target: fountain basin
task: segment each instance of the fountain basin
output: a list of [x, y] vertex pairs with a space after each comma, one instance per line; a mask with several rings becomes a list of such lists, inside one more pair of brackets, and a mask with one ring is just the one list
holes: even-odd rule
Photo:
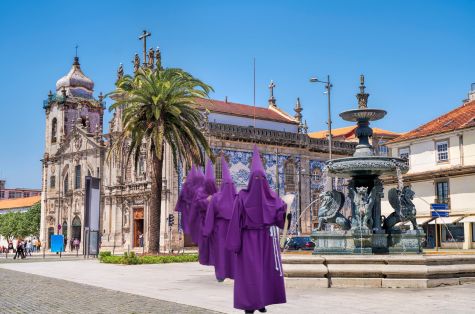
[[326, 167], [329, 176], [345, 177], [364, 176], [377, 175], [375, 176], [384, 175], [397, 175], [397, 168], [399, 168], [402, 174], [407, 173], [409, 167], [404, 159], [399, 158], [376, 156], [369, 156], [365, 157], [351, 157], [335, 159], [326, 162]]
[[361, 121], [373, 121], [381, 119], [385, 116], [387, 112], [385, 110], [379, 109], [371, 109], [365, 108], [363, 109], [358, 109], [350, 110], [340, 113], [340, 117], [345, 120], [348, 121], [352, 121], [356, 122]]

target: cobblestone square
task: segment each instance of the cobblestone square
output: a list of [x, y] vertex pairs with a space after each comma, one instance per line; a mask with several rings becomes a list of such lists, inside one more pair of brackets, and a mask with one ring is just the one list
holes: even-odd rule
[[[30, 259], [30, 262], [8, 263], [0, 260], [0, 313], [241, 313], [233, 308], [233, 288], [231, 280], [221, 283], [215, 282], [213, 269], [193, 263], [144, 265], [130, 266], [101, 264], [95, 260], [83, 260], [39, 262]], [[287, 289], [287, 304], [268, 307], [268, 313], [453, 313], [474, 313], [475, 303], [475, 285], [467, 284], [460, 286], [451, 286], [429, 289], [396, 289], [316, 288], [312, 289], [292, 288]]]

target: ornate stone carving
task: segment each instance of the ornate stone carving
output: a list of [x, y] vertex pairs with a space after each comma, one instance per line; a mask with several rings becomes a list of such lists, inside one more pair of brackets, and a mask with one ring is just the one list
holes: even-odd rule
[[130, 212], [128, 207], [124, 207], [123, 212], [123, 226], [124, 228], [128, 228], [129, 226], [130, 216]]
[[134, 67], [134, 72], [137, 72], [140, 66], [140, 58], [137, 52], [134, 57], [133, 63]]
[[344, 204], [345, 200], [344, 194], [335, 190], [320, 193], [321, 205], [318, 212], [318, 230], [323, 230], [324, 223], [335, 223], [340, 226], [341, 230], [349, 230], [351, 226], [349, 220], [344, 217], [340, 212], [340, 211]]
[[47, 224], [51, 226], [51, 225], [54, 226], [55, 218], [52, 216], [50, 215], [46, 217], [46, 220]]
[[76, 150], [79, 150], [82, 146], [82, 136], [80, 136], [80, 135], [76, 133], [76, 134], [74, 138], [74, 148], [75, 146]]

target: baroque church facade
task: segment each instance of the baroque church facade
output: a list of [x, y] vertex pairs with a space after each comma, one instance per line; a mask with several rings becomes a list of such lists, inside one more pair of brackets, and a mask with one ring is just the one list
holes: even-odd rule
[[[126, 163], [125, 154], [109, 154], [111, 144], [122, 129], [120, 108], [115, 111], [109, 125], [109, 130], [105, 134], [103, 116], [105, 108], [102, 93], [94, 98], [94, 82], [84, 74], [76, 56], [68, 74], [57, 81], [55, 93], [50, 92], [44, 106], [46, 116], [45, 137], [45, 150], [42, 162], [41, 226], [40, 239], [49, 246], [50, 234], [63, 234], [65, 238], [65, 250], [70, 251], [73, 239], [79, 239], [81, 251], [84, 240], [85, 198], [85, 176], [100, 178], [100, 223], [101, 249], [117, 252], [131, 250], [148, 252], [149, 206], [151, 190], [151, 170], [145, 148], [138, 161]], [[281, 195], [288, 193], [296, 194], [296, 201], [292, 209], [293, 215], [291, 233], [309, 234], [316, 225], [319, 193], [323, 190], [324, 179], [323, 166], [328, 157], [328, 143], [326, 139], [316, 139], [308, 136], [306, 123], [302, 118], [302, 106], [297, 98], [293, 116], [278, 108], [274, 92], [275, 84], [271, 82], [269, 99], [267, 107], [258, 107], [217, 100], [199, 100], [199, 108], [203, 114], [202, 130], [208, 137], [214, 156], [224, 155], [230, 166], [231, 173], [238, 189], [247, 187], [253, 144], [257, 144], [261, 152], [270, 186]], [[194, 244], [182, 233], [179, 215], [174, 209], [184, 178], [182, 167], [178, 173], [174, 170], [170, 153], [166, 147], [163, 177], [161, 230], [161, 251], [175, 251]], [[334, 141], [332, 146], [333, 156], [337, 158], [351, 155], [355, 147], [354, 143]], [[160, 58], [160, 52], [151, 49], [147, 57], [144, 52], [143, 66], [154, 67], [154, 58]], [[220, 158], [216, 158], [215, 171], [218, 184], [221, 178]], [[170, 228], [166, 220], [173, 214], [175, 223]], [[334, 184], [340, 189], [345, 189], [343, 181], [338, 181]], [[134, 62], [136, 70], [140, 63], [136, 54]], [[144, 247], [140, 247], [139, 237], [142, 233]], [[119, 77], [123, 75], [122, 64], [117, 72]]]

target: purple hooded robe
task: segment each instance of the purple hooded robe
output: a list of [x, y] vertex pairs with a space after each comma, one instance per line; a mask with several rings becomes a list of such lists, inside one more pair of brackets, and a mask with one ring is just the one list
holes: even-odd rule
[[226, 240], [227, 248], [237, 253], [234, 287], [234, 307], [243, 310], [254, 310], [263, 308], [268, 305], [273, 304], [286, 303], [286, 298], [279, 243], [279, 231], [277, 227], [284, 228], [286, 205], [275, 192], [270, 189], [260, 157], [255, 145], [252, 162], [250, 178], [247, 189], [241, 190], [235, 200], [233, 212]]
[[236, 195], [236, 189], [230, 174], [228, 166], [224, 157], [221, 157], [222, 173], [222, 179], [220, 191], [213, 195], [208, 208], [203, 229], [203, 235], [211, 238], [212, 247], [209, 248], [213, 253], [216, 278], [221, 281], [227, 278], [234, 279], [234, 270], [236, 257], [234, 252], [227, 250], [226, 245], [226, 238], [229, 222], [232, 216], [233, 206]]
[[181, 216], [182, 226], [184, 233], [189, 233], [189, 226], [186, 220], [189, 214], [189, 206], [191, 202], [194, 195], [193, 182], [196, 176], [196, 170], [193, 164], [190, 171], [188, 174], [180, 192], [177, 203], [175, 207], [175, 211], [180, 212]]
[[179, 196], [175, 209], [176, 211], [181, 212], [181, 221], [184, 234], [191, 234], [192, 228], [190, 224], [191, 206], [195, 196], [198, 187], [202, 185], [204, 180], [204, 177], [201, 171], [196, 169], [194, 165], [193, 165], [187, 177]]
[[193, 242], [197, 243], [199, 248], [199, 262], [203, 265], [213, 265], [214, 261], [214, 258], [210, 249], [210, 243], [213, 239], [203, 236], [202, 229], [204, 225], [207, 209], [209, 205], [209, 201], [212, 195], [217, 192], [212, 162], [209, 159], [206, 165], [204, 183], [197, 189], [191, 208], [190, 220], [191, 234]]

